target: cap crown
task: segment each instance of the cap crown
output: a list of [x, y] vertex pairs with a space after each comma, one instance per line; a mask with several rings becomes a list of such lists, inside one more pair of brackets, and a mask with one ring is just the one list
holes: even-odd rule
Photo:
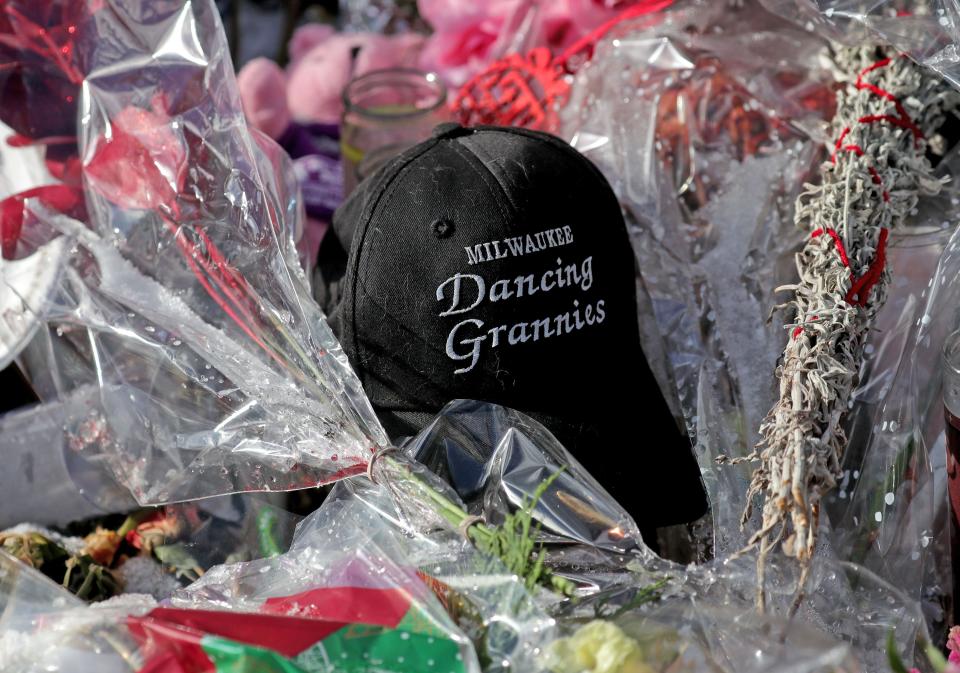
[[397, 158], [359, 189], [337, 215], [334, 228], [351, 242], [339, 321], [341, 343], [389, 432], [411, 432], [453, 398], [479, 399], [515, 408], [538, 418], [622, 501], [626, 488], [614, 485], [641, 452], [656, 459], [645, 465], [666, 469], [670, 485], [686, 484], [699, 492], [692, 509], [704, 509], [699, 474], [687, 441], [677, 429], [643, 357], [637, 322], [635, 261], [618, 201], [600, 172], [569, 145], [547, 134], [511, 128], [481, 127], [473, 129], [446, 126], [431, 139]]

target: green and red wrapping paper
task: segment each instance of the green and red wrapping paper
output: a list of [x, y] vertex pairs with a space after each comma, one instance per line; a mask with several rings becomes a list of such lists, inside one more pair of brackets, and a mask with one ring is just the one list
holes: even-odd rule
[[291, 596], [267, 599], [259, 612], [234, 612], [161, 607], [128, 620], [128, 628], [140, 647], [140, 673], [298, 673], [386, 671], [396, 673], [467, 673], [459, 644], [433, 622], [406, 590], [395, 588], [334, 587], [315, 589]]

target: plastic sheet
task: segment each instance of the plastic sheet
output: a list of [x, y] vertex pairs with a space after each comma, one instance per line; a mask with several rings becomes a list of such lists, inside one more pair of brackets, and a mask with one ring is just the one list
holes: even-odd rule
[[956, 86], [960, 86], [960, 54], [957, 50], [957, 41], [960, 34], [960, 8], [949, 0], [759, 0], [767, 9], [840, 42], [851, 44], [882, 41], [890, 43], [919, 62], [935, 70]]
[[[15, 635], [4, 635], [0, 645], [19, 642], [19, 671], [62, 670], [66, 656], [86, 656], [105, 670], [117, 660], [117, 642], [129, 661], [156, 662], [163, 655], [183, 664], [189, 644], [200, 642], [204, 657], [228, 651], [218, 638], [231, 641], [236, 665], [267, 661], [300, 668], [269, 668], [265, 670], [312, 671], [302, 650], [280, 659], [291, 633], [302, 633], [303, 619], [313, 620], [327, 651], [340, 652], [327, 638], [330, 621], [350, 619], [367, 625], [385, 641], [366, 640], [364, 650], [373, 656], [392, 639], [416, 645], [418, 632], [450, 645], [428, 649], [438, 667], [445, 652], [466, 671], [551, 670], [548, 654], [556, 639], [599, 617], [613, 621], [641, 645], [645, 665], [654, 671], [685, 670], [694, 672], [883, 670], [887, 632], [894, 630], [905, 649], [923, 622], [912, 601], [865, 569], [826, 557], [818, 564], [809, 609], [792, 622], [755, 615], [753, 565], [749, 559], [685, 566], [657, 559], [648, 553], [595, 534], [598, 511], [612, 517], [618, 507], [573, 463], [564, 482], [555, 482], [534, 513], [551, 548], [547, 562], [557, 571], [584, 582], [576, 602], [541, 589], [530, 591], [497, 560], [487, 557], [441, 520], [397, 476], [379, 486], [360, 477], [339, 482], [323, 506], [300, 524], [289, 550], [280, 556], [218, 566], [173, 596], [171, 607], [156, 610], [149, 601], [59, 612], [49, 607], [38, 618], [28, 610], [19, 619]], [[540, 467], [558, 458], [556, 442], [533, 421], [514, 411], [474, 402], [456, 402], [407, 445], [407, 451], [435, 449], [441, 471], [482, 465], [480, 482], [456, 479], [470, 504], [495, 517], [515, 508], [511, 493], [528, 489]], [[784, 607], [791, 599], [795, 576], [789, 567], [777, 567], [771, 578], [772, 604]], [[275, 634], [268, 622], [283, 615], [288, 633], [261, 651], [265, 634]], [[383, 626], [385, 609], [399, 606], [417, 617]], [[443, 491], [437, 477], [418, 467], [418, 477]], [[243, 625], [266, 629], [258, 637], [240, 638]], [[660, 601], [639, 600], [655, 585], [663, 592]], [[562, 494], [574, 493], [590, 506], [570, 506]], [[432, 671], [425, 661], [393, 652]], [[466, 483], [483, 483], [480, 489], [464, 489]]]
[[13, 567], [18, 574], [12, 598], [0, 603], [5, 628], [0, 637], [0, 670], [35, 671], [227, 671], [250, 670], [290, 673], [322, 673], [332, 669], [400, 673], [434, 671], [469, 673], [480, 670], [471, 643], [452, 624], [443, 607], [413, 569], [403, 569], [370, 547], [325, 548], [314, 540], [274, 559], [217, 567], [173, 600], [174, 606], [158, 606], [146, 597], [127, 596], [90, 607], [79, 607], [75, 598], [18, 563]]
[[[227, 624], [265, 613], [290, 617], [289, 629], [299, 631], [301, 618], [329, 621], [337, 614], [369, 627], [362, 651], [373, 656], [387, 649], [387, 642], [399, 640], [407, 650], [395, 652], [372, 670], [463, 671], [536, 670], [542, 646], [552, 638], [554, 622], [541, 607], [546, 595], [532, 596], [521, 581], [498, 561], [482, 554], [435, 514], [429, 505], [411, 496], [410, 476], [389, 473], [398, 469], [380, 460], [374, 467], [384, 486], [359, 478], [339, 483], [322, 507], [301, 523], [288, 552], [275, 557], [246, 562], [235, 562], [212, 568], [197, 581], [173, 595], [174, 612], [153, 612], [131, 622], [121, 615], [100, 629], [71, 631], [77, 616], [61, 615], [53, 622], [32, 620], [28, 613], [23, 620], [31, 649], [18, 660], [25, 670], [64, 670], [56, 648], [50, 653], [33, 652], [32, 645], [50, 642], [48, 633], [53, 629], [96, 651], [103, 638], [126, 642], [136, 661], [149, 662], [165, 653], [184, 664], [179, 650], [214, 633], [229, 639], [232, 632], [214, 629], [212, 620]], [[410, 465], [418, 477], [456, 502], [456, 496], [422, 466]], [[314, 671], [307, 656], [289, 657], [296, 670]], [[405, 605], [409, 618], [391, 621], [389, 631], [381, 622]], [[375, 626], [383, 629], [383, 643], [376, 640]], [[255, 655], [247, 652], [249, 658], [238, 662], [251, 666]], [[104, 665], [109, 664], [112, 650], [104, 652]], [[520, 419], [524, 425], [535, 427], [530, 419]], [[488, 417], [504, 410], [487, 409]], [[328, 652], [336, 645], [323, 640]]]
[[132, 670], [111, 643], [109, 635], [119, 630], [118, 624], [132, 611], [153, 604], [152, 600], [132, 597], [91, 608], [37, 571], [0, 552], [0, 670], [27, 673], [68, 670], [94, 670], [109, 673]]
[[[955, 229], [946, 242], [942, 233], [936, 247], [943, 250], [927, 281], [914, 286], [905, 309], [895, 315], [898, 329], [878, 333], [873, 366], [884, 387], [857, 403], [865, 407], [860, 417], [856, 450], [846, 462], [849, 480], [830, 506], [838, 531], [838, 545], [848, 545], [852, 559], [895, 581], [924, 603], [925, 614], [938, 636], [942, 636], [948, 621], [946, 610], [956, 598], [952, 593], [950, 538], [946, 488], [947, 476], [942, 387], [941, 353], [948, 334], [959, 327], [957, 275], [960, 271], [960, 237]], [[941, 204], [952, 214], [960, 203], [960, 194], [954, 184]], [[933, 204], [933, 209], [922, 209], [918, 216], [919, 222], [938, 223], [942, 212]], [[903, 246], [902, 253], [916, 249]]]
[[[729, 560], [743, 540], [737, 530], [747, 470], [714, 466], [717, 454], [745, 454], [773, 396], [773, 368], [785, 334], [765, 321], [772, 287], [791, 273], [793, 198], [820, 158], [821, 122], [830, 115], [832, 75], [819, 64], [823, 41], [763, 12], [694, 6], [671, 11], [662, 24], [637, 34], [624, 24], [578, 74], [566, 127], [576, 144], [608, 172], [626, 207], [651, 313], [644, 321], [647, 352], [668, 354], [660, 374], [695, 438], [714, 506], [713, 561], [691, 568], [653, 558], [632, 521], [542, 428], [517, 413], [459, 401], [406, 447], [429, 467], [400, 456], [374, 463], [373, 477], [340, 482], [322, 508], [302, 523], [287, 554], [214, 568], [160, 609], [147, 599], [66, 610], [13, 611], [18, 625], [2, 635], [4, 649], [13, 643], [17, 671], [60, 670], [79, 660], [98, 670], [137, 670], [157, 663], [270, 666], [283, 671], [321, 670], [322, 653], [352, 654], [331, 636], [362, 624], [368, 654], [443, 638], [453, 671], [541, 670], [549, 643], [598, 615], [615, 620], [639, 639], [656, 639], [691, 671], [883, 670], [887, 633], [907, 652], [926, 628], [917, 606], [926, 567], [923, 541], [934, 517], [928, 454], [936, 438], [931, 354], [954, 320], [955, 241], [943, 258], [938, 288], [927, 292], [914, 277], [893, 298], [868, 376], [852, 418], [856, 427], [881, 427], [850, 450], [851, 481], [839, 490], [798, 620], [754, 617], [752, 559]], [[41, 152], [56, 191], [23, 197], [18, 235], [2, 269], [54, 242], [69, 256], [53, 289], [26, 306], [47, 323], [21, 357], [43, 399], [82, 405], [63, 419], [68, 473], [87, 490], [115, 480], [142, 502], [159, 502], [241, 491], [293, 489], [363, 472], [372, 448], [386, 439], [306, 288], [293, 245], [299, 214], [280, 158], [244, 127], [216, 13], [204, 3], [65, 2], [47, 7], [15, 0], [0, 6], [0, 47], [19, 67], [0, 73], [0, 117], [23, 151]], [[570, 602], [524, 582], [470, 544], [423, 497], [426, 489], [493, 522], [503, 520], [557, 464], [569, 465], [533, 510], [554, 571], [580, 581], [582, 600]], [[795, 589], [796, 569], [789, 563], [771, 563], [767, 587], [773, 613], [786, 613]], [[421, 663], [421, 649], [392, 650], [387, 671]], [[59, 57], [34, 40], [33, 24], [46, 25]], [[55, 103], [76, 95], [79, 126]], [[663, 600], [639, 605], [646, 589], [662, 582]], [[46, 112], [25, 126], [24, 104]], [[389, 619], [368, 610], [384, 604], [398, 606]], [[292, 633], [313, 637], [287, 648]], [[899, 326], [920, 322], [905, 337]]]
[[[92, 475], [84, 472], [85, 463], [75, 463], [63, 428], [67, 418], [84, 415], [96, 401], [93, 390], [87, 390], [88, 395], [75, 395], [63, 401], [36, 405], [10, 413], [0, 418], [0, 453], [7, 466], [0, 474], [0, 492], [4, 493], [0, 516], [0, 530], [27, 521], [42, 525], [66, 525], [72, 521], [134, 508], [136, 503], [126, 490], [118, 487], [111, 479], [104, 483], [102, 470], [94, 469]], [[39, 499], [34, 496], [42, 484], [44, 497]]]
[[[11, 224], [19, 234], [6, 242], [2, 269], [53, 244], [70, 251], [57, 286], [28, 307], [46, 323], [23, 357], [31, 380], [44, 399], [64, 398], [80, 387], [94, 386], [100, 399], [88, 413], [65, 421], [75, 459], [127, 488], [142, 505], [250, 490], [282, 490], [311, 486], [362, 470], [371, 449], [387, 441], [352, 371], [310, 295], [292, 243], [302, 220], [288, 160], [265, 138], [249, 131], [243, 118], [227, 47], [215, 8], [209, 2], [86, 2], [32, 3], [15, 0], [0, 7], [3, 57], [18, 66], [0, 73], [0, 121], [18, 137], [19, 149], [56, 167], [51, 190], [20, 194], [21, 214]], [[16, 167], [17, 152], [11, 151], [3, 166], [5, 174]], [[37, 26], [50, 31], [52, 42], [37, 39]]]
[[[403, 485], [394, 480], [378, 486], [360, 478], [340, 482], [324, 505], [301, 523], [289, 552], [278, 558], [216, 568], [173, 598], [177, 606], [251, 609], [271, 595], [296, 593], [338, 577], [343, 560], [377, 568], [388, 581], [416, 577], [425, 584], [411, 593], [430, 587], [440, 598], [458, 629], [472, 640], [483, 671], [548, 670], [551, 643], [593, 618], [612, 619], [647, 647], [644, 662], [652, 670], [682, 670], [710, 672], [797, 670], [802, 672], [876, 670], [885, 662], [884, 641], [891, 628], [903, 636], [904, 648], [923, 621], [909, 600], [865, 570], [826, 559], [820, 564], [811, 608], [800, 623], [756, 616], [753, 604], [753, 565], [748, 559], [686, 567], [656, 558], [630, 544], [630, 535], [619, 541], [584, 531], [598, 530], [598, 518], [615, 516], [617, 507], [572, 460], [566, 481], [555, 481], [533, 512], [542, 527], [540, 536], [551, 548], [546, 560], [554, 570], [582, 582], [581, 596], [572, 602], [545, 591], [531, 593], [497, 561], [480, 554], [414, 498], [403, 497]], [[405, 445], [406, 452], [422, 456], [466, 495], [467, 509], [496, 519], [517, 506], [513, 498], [532, 489], [543, 467], [559, 457], [555, 440], [530, 418], [495, 405], [460, 400], [447, 406], [429, 426]], [[771, 578], [777, 605], [788, 605], [796, 576], [785, 566]], [[638, 600], [654, 585], [663, 587], [662, 599], [651, 603]], [[569, 507], [571, 492], [581, 497], [581, 504]], [[628, 518], [619, 524], [627, 531], [635, 527]], [[843, 633], [845, 643], [828, 633]]]
[[403, 447], [406, 452], [452, 485], [465, 504], [467, 511], [494, 525], [499, 524], [509, 512], [521, 507], [542, 482], [555, 473], [560, 473], [533, 508], [533, 516], [541, 526], [539, 538], [548, 546], [547, 562], [554, 570], [576, 581], [583, 587], [597, 587], [612, 572], [622, 571], [628, 563], [653, 559], [633, 520], [559, 443], [543, 426], [517, 411], [489, 403], [461, 400], [448, 404], [431, 424]]
[[[651, 311], [640, 315], [646, 351], [667, 355], [658, 377], [690, 429], [711, 498], [713, 527], [700, 546], [722, 559], [741, 548], [746, 540], [739, 526], [751, 466], [716, 466], [716, 457], [746, 455], [756, 442], [759, 425], [774, 400], [774, 372], [786, 335], [777, 316], [766, 322], [774, 301], [772, 289], [793, 277], [792, 254], [802, 235], [792, 227], [792, 207], [803, 181], [811, 179], [828, 143], [821, 122], [832, 115], [831, 74], [823, 57], [826, 45], [816, 34], [799, 30], [754, 6], [738, 12], [715, 7], [675, 11], [657, 28], [635, 31], [624, 25], [598, 48], [592, 63], [578, 74], [565, 123], [565, 136], [603, 168], [631, 218], [631, 233]], [[950, 586], [939, 561], [929, 556], [935, 540], [943, 538], [943, 483], [934, 477], [935, 465], [942, 465], [938, 343], [953, 325], [944, 317], [934, 326], [931, 314], [954, 311], [951, 296], [933, 297], [930, 275], [956, 217], [957, 195], [954, 187], [921, 205], [902, 233], [894, 235], [890, 253], [894, 286], [878, 320], [849, 419], [850, 443], [844, 459], [845, 479], [829, 501], [829, 516], [811, 590], [833, 600], [809, 600], [801, 612], [806, 620], [851, 643], [867, 670], [880, 670], [885, 629], [896, 625], [902, 614], [912, 616], [896, 630], [901, 648], [912, 649], [912, 634], [923, 634], [927, 627], [918, 610], [920, 600], [933, 631], [943, 628], [941, 605]], [[781, 590], [789, 591], [790, 561], [777, 563]], [[956, 173], [955, 154], [938, 159], [941, 176]], [[858, 607], [853, 615], [836, 607], [848, 601]], [[884, 602], [903, 606], [899, 615]]]
[[699, 457], [712, 506], [714, 552], [718, 557], [738, 550], [746, 539], [737, 532], [749, 470], [719, 470], [712, 464], [719, 453], [736, 456], [748, 453], [757, 441], [757, 430], [773, 399], [775, 365], [786, 337], [782, 329], [766, 325], [773, 302], [772, 289], [792, 276], [792, 252], [802, 237], [792, 223], [792, 202], [823, 156], [816, 133], [832, 112], [832, 75], [818, 64], [825, 44], [814, 35], [793, 29], [788, 23], [761, 11], [730, 11], [725, 7], [709, 3], [668, 13], [661, 25], [634, 32], [627, 23], [610, 35], [575, 81], [563, 133], [604, 171], [624, 205], [643, 289], [639, 315], [645, 353], [664, 353], [657, 374], [665, 395], [682, 414]]
[[[776, 672], [785, 670], [815, 673], [857, 673], [868, 670], [860, 666], [848, 645], [825, 636], [822, 632], [800, 623], [740, 614], [723, 607], [668, 604], [641, 614], [627, 614], [613, 620], [627, 636], [636, 640], [641, 666], [636, 670], [662, 672], [671, 671], [736, 671], [744, 673]], [[587, 618], [569, 624], [581, 626]], [[775, 643], [769, 634], [778, 634]], [[564, 673], [563, 668], [553, 668], [558, 673]], [[725, 637], [717, 637], [718, 632], [725, 632]]]
[[[476, 671], [479, 667], [471, 643], [454, 625], [444, 608], [422, 579], [419, 567], [408, 563], [403, 541], [391, 535], [382, 518], [364, 507], [325, 507], [303, 522], [289, 552], [273, 559], [221, 566], [213, 569], [197, 582], [174, 596], [174, 606], [193, 609], [262, 610], [263, 606], [286, 614], [310, 616], [312, 612], [343, 611], [356, 614], [359, 621], [377, 625], [384, 611], [412, 613], [402, 620], [415, 637], [407, 643], [422, 651], [421, 659], [428, 656], [435, 660], [436, 670]], [[423, 670], [431, 670], [424, 660], [417, 662], [407, 654], [411, 665], [419, 664]], [[385, 670], [409, 670], [402, 666]]]
[[[338, 484], [329, 502], [302, 524], [293, 546], [315, 547], [320, 536], [340, 547], [345, 539], [365, 539], [373, 530], [402, 542], [402, 558], [453, 588], [475, 607], [480, 624], [510, 622], [510, 638], [499, 635], [478, 645], [481, 662], [486, 662], [483, 647], [497, 642], [496, 653], [519, 670], [545, 666], [544, 653], [555, 638], [596, 617], [644, 625], [635, 632], [648, 640], [658, 634], [691, 671], [783, 670], [788, 663], [796, 671], [883, 670], [886, 665], [886, 638], [893, 631], [900, 651], [910, 651], [916, 635], [927, 631], [915, 600], [867, 568], [838, 559], [827, 545], [819, 551], [808, 599], [796, 621], [757, 617], [754, 604], [756, 581], [752, 559], [721, 558], [702, 565], [685, 566], [654, 557], [644, 547], [632, 547], [630, 534], [618, 541], [595, 532], [609, 529], [618, 507], [571, 461], [567, 481], [556, 480], [533, 511], [548, 547], [547, 562], [553, 570], [581, 582], [580, 597], [570, 602], [548, 593], [533, 594], [543, 613], [520, 611], [521, 584], [497, 574], [498, 563], [481, 557], [448, 529], [433, 523], [429, 512], [412, 508], [412, 498], [389, 497], [395, 483], [382, 489], [357, 479]], [[461, 400], [451, 404], [404, 448], [431, 465], [463, 494], [468, 510], [495, 520], [516, 507], [516, 496], [533, 488], [543, 467], [564, 455], [550, 435], [524, 415], [489, 404]], [[797, 570], [788, 562], [772, 567], [768, 585], [773, 613], [785, 613], [793, 598]], [[650, 603], [640, 599], [654, 586], [662, 586], [662, 599]], [[651, 655], [648, 664], [655, 670], [668, 670], [674, 659], [663, 661]], [[460, 625], [476, 644], [478, 631], [469, 629], [469, 623]], [[618, 525], [628, 532], [634, 527], [628, 518]], [[575, 494], [581, 501], [571, 508], [569, 494]]]
[[135, 660], [136, 642], [130, 635], [124, 624], [126, 618], [149, 610], [153, 605], [153, 600], [140, 596], [125, 596], [93, 606], [73, 607], [61, 611], [43, 622], [44, 628], [37, 631], [5, 631], [0, 637], [0, 670], [22, 673], [39, 673], [63, 671], [96, 671], [100, 673], [128, 673], [139, 671]]
[[0, 632], [23, 630], [44, 616], [82, 605], [82, 601], [25, 564], [21, 563], [5, 552], [0, 551]]
[[545, 611], [544, 604], [560, 600], [557, 596], [542, 589], [532, 595], [516, 575], [508, 571], [499, 560], [481, 553], [458, 532], [436, 520], [436, 514], [404, 492], [401, 484], [387, 482], [381, 487], [359, 478], [338, 483], [323, 507], [304, 521], [292, 546], [294, 552], [299, 545], [312, 546], [332, 536], [343, 545], [344, 537], [357, 539], [358, 531], [366, 531], [360, 539], [364, 545], [389, 551], [392, 557], [407, 567], [419, 569], [419, 575], [444, 605], [461, 631], [471, 639], [483, 671], [536, 670], [543, 645], [552, 638], [554, 622]]

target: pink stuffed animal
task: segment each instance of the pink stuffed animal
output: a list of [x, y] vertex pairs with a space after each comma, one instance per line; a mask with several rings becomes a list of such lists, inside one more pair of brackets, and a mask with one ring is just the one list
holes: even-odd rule
[[277, 139], [284, 133], [290, 124], [291, 117], [287, 100], [287, 88], [286, 73], [273, 61], [266, 58], [256, 58], [247, 63], [239, 73], [237, 77], [243, 108], [248, 121], [253, 126], [272, 138]]
[[390, 36], [368, 33], [338, 33], [330, 26], [314, 24], [297, 29], [290, 43], [291, 62], [286, 73], [267, 59], [255, 59], [243, 67], [237, 77], [245, 112], [251, 124], [275, 138], [284, 132], [291, 119], [301, 123], [338, 123], [343, 111], [342, 91], [351, 78], [373, 70], [398, 67], [416, 67], [425, 38], [414, 33]]
[[260, 58], [248, 62], [238, 74], [238, 85], [245, 114], [251, 125], [279, 142], [292, 158], [302, 192], [308, 219], [302, 247], [311, 265], [326, 231], [331, 213], [342, 198], [342, 176], [336, 143], [337, 129], [343, 110], [342, 91], [351, 78], [373, 70], [397, 67], [415, 67], [426, 38], [413, 34], [388, 36], [366, 33], [338, 34], [329, 26], [314, 24], [297, 29], [289, 45], [291, 62], [286, 72], [270, 59]]

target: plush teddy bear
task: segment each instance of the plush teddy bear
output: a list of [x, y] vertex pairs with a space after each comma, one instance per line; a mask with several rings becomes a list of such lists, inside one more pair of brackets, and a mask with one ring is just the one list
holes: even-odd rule
[[269, 59], [259, 57], [246, 64], [238, 73], [238, 85], [245, 114], [250, 124], [277, 141], [293, 159], [308, 218], [302, 248], [312, 262], [328, 227], [330, 216], [343, 198], [343, 184], [339, 153], [339, 124], [343, 109], [342, 92], [351, 78], [378, 69], [416, 66], [425, 38], [416, 34], [389, 36], [370, 33], [338, 33], [329, 25], [311, 24], [296, 30], [289, 46], [291, 61], [286, 71]]
[[343, 111], [342, 92], [351, 78], [374, 70], [399, 67], [416, 67], [425, 40], [423, 36], [412, 33], [390, 36], [368, 33], [338, 33], [329, 25], [311, 24], [298, 29], [293, 36], [289, 48], [291, 63], [285, 72], [269, 59], [254, 59], [243, 67], [237, 77], [245, 112], [252, 124], [274, 138], [279, 138], [292, 120], [301, 123], [337, 124]]

